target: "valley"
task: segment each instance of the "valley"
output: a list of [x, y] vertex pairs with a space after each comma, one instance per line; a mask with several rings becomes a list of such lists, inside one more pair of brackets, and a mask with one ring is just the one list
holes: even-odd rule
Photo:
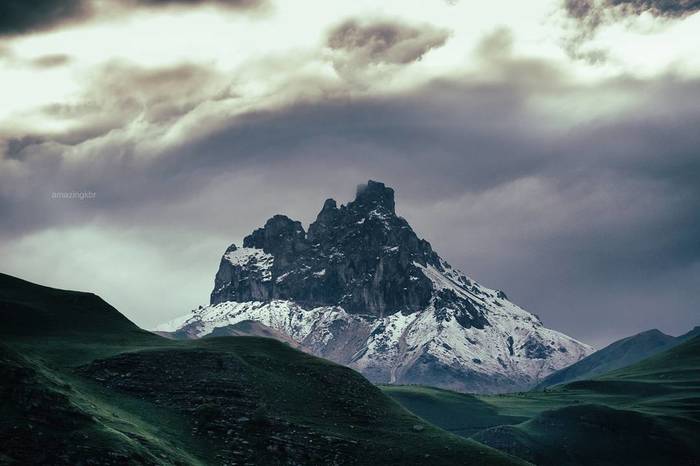
[[428, 387], [408, 386], [382, 386], [383, 391], [411, 411], [443, 429], [478, 441], [540, 465], [634, 464], [641, 465], [659, 465], [663, 464], [696, 465], [700, 458], [700, 445], [697, 441], [700, 430], [700, 337], [696, 336], [673, 348], [633, 365], [607, 373], [591, 380], [577, 381], [546, 390], [490, 396], [462, 394]]

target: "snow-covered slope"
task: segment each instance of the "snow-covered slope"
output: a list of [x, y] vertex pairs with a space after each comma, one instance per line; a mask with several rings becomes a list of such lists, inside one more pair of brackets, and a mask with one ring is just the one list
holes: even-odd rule
[[210, 304], [156, 328], [182, 338], [199, 338], [240, 322], [256, 321], [299, 342], [305, 350], [357, 369], [374, 382], [427, 384], [464, 391], [499, 392], [530, 388], [546, 376], [579, 360], [591, 353], [590, 347], [556, 331], [544, 327], [538, 318], [509, 301], [503, 292], [484, 287], [440, 258], [425, 241], [417, 238], [404, 219], [396, 216], [393, 210], [393, 191], [379, 183], [372, 182], [359, 191], [356, 200], [339, 209], [329, 200], [306, 234], [299, 223], [278, 215], [246, 239], [242, 249], [231, 245], [222, 258]]

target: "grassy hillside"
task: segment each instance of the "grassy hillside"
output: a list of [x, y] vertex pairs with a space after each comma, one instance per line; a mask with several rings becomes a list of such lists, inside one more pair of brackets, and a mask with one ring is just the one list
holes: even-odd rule
[[619, 370], [608, 373], [599, 378], [603, 381], [635, 381], [645, 383], [660, 384], [669, 388], [680, 388], [684, 387], [694, 389], [700, 388], [700, 336], [696, 336], [686, 342], [663, 353], [655, 355], [636, 364]]
[[421, 387], [382, 387], [383, 391], [412, 411], [434, 424], [541, 465], [582, 465], [595, 464], [618, 465], [636, 464], [645, 465], [671, 464], [678, 465], [695, 465], [700, 463], [700, 376], [700, 337], [695, 337], [685, 343], [633, 365], [591, 380], [578, 381], [546, 391], [494, 396], [474, 396]]
[[0, 276], [0, 341], [0, 464], [191, 465], [230, 464], [520, 464], [524, 462], [470, 440], [447, 433], [414, 416], [352, 370], [308, 355], [272, 339], [251, 337], [227, 337], [190, 341], [173, 341], [142, 331], [95, 295], [43, 288], [6, 276]]
[[658, 330], [654, 329], [615, 342], [570, 366], [556, 372], [545, 378], [535, 389], [542, 389], [559, 384], [568, 383], [578, 380], [590, 379], [620, 368], [626, 367], [677, 345], [687, 340], [689, 335], [685, 335], [677, 338], [663, 333]]
[[493, 405], [482, 401], [474, 395], [459, 393], [431, 387], [415, 386], [399, 386], [387, 385], [381, 387], [382, 391], [418, 416], [450, 432], [467, 437], [471, 436], [484, 429], [500, 425], [518, 424], [530, 418], [523, 416], [513, 416], [499, 413]]

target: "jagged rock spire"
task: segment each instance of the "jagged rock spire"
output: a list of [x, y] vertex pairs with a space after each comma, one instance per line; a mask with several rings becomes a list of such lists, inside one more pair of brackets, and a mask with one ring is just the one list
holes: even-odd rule
[[362, 206], [369, 209], [378, 207], [382, 207], [392, 213], [395, 213], [395, 208], [394, 189], [385, 186], [385, 184], [377, 181], [369, 180], [367, 184], [362, 184], [358, 185], [355, 200], [351, 203], [357, 206]]
[[432, 283], [420, 271], [416, 264], [423, 266], [429, 263], [439, 267], [439, 260], [427, 241], [419, 239], [405, 220], [395, 215], [394, 191], [383, 183], [370, 180], [367, 184], [358, 186], [356, 199], [339, 208], [335, 200], [328, 198], [306, 235], [300, 223], [282, 215], [276, 215], [266, 222], [264, 227], [256, 230], [244, 240], [244, 247], [260, 249], [272, 257], [269, 270], [244, 276], [233, 270], [242, 266], [223, 257], [211, 299], [212, 304], [232, 300], [242, 301], [264, 297], [271, 299], [289, 299], [313, 306], [339, 305], [351, 312], [379, 316], [400, 312], [414, 312], [428, 305], [431, 298]]

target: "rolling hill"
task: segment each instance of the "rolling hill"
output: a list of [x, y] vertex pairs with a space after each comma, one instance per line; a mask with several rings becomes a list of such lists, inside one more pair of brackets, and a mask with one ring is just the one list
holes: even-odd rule
[[537, 385], [534, 389], [544, 389], [551, 386], [595, 377], [617, 369], [625, 367], [680, 344], [696, 335], [700, 335], [700, 326], [691, 331], [678, 337], [667, 335], [655, 329], [640, 333], [636, 335], [619, 340], [575, 363], [550, 375]]
[[590, 380], [580, 380], [544, 391], [492, 396], [474, 396], [423, 387], [382, 387], [383, 391], [409, 409], [434, 424], [540, 465], [585, 465], [594, 464], [617, 465], [657, 465], [661, 464], [696, 465], [700, 462], [700, 445], [697, 441], [700, 435], [700, 336], [695, 336], [683, 343], [637, 363]]
[[95, 295], [41, 287], [6, 275], [0, 275], [0, 411], [0, 464], [107, 465], [358, 464], [526, 464], [522, 461], [470, 440], [454, 436], [415, 417], [351, 369], [311, 356], [273, 339], [254, 337], [225, 337], [177, 342], [143, 331]]

